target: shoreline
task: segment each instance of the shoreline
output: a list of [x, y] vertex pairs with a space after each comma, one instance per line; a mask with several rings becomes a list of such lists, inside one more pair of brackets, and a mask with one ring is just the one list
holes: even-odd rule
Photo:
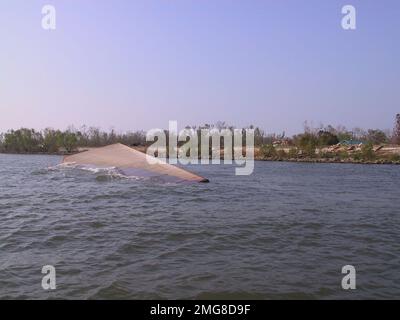
[[[386, 159], [365, 160], [343, 159], [314, 158], [293, 158], [285, 159], [273, 157], [271, 158], [266, 158], [255, 156], [254, 161], [279, 162], [301, 163], [330, 164], [348, 164], [371, 165], [400, 165], [400, 161], [394, 161]], [[63, 156], [72, 155], [78, 153], [78, 152], [71, 153], [61, 152], [56, 153], [34, 152], [36, 153], [22, 152], [18, 153], [12, 152], [0, 152], [0, 155], [39, 155], [58, 156], [62, 157]], [[87, 150], [83, 150], [79, 152], [85, 151]], [[134, 148], [139, 151], [138, 149]]]
[[313, 163], [324, 164], [324, 163], [331, 164], [348, 164], [371, 165], [400, 165], [400, 161], [393, 161], [384, 159], [370, 160], [359, 160], [345, 159], [341, 160], [327, 159], [322, 158], [322, 159], [305, 158], [299, 159], [254, 159], [257, 161], [283, 162], [302, 163]]
[[48, 155], [59, 156], [63, 156], [75, 154], [76, 153], [64, 153], [60, 152], [56, 153], [36, 152], [18, 152], [20, 153], [14, 152], [0, 152], [0, 156], [1, 154], [8, 155]]

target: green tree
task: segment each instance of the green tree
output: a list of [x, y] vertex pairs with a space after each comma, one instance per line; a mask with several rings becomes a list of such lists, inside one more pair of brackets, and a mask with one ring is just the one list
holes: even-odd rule
[[22, 128], [18, 130], [11, 130], [4, 134], [3, 143], [3, 148], [6, 152], [27, 153], [34, 152], [38, 152], [42, 151], [42, 143], [41, 145], [43, 139], [41, 133], [37, 132], [33, 129]]
[[269, 145], [263, 145], [260, 149], [260, 153], [264, 158], [268, 158], [275, 157], [277, 156], [277, 152], [275, 147], [271, 144], [267, 144]]
[[61, 144], [65, 149], [68, 153], [70, 153], [76, 150], [78, 146], [78, 141], [76, 133], [69, 131], [65, 131], [61, 136]]
[[375, 153], [373, 150], [373, 144], [370, 142], [367, 143], [362, 145], [361, 150], [361, 155], [363, 159], [367, 160], [371, 160], [375, 159]]
[[51, 153], [55, 153], [59, 151], [60, 144], [59, 146], [59, 143], [61, 134], [60, 130], [56, 131], [50, 128], [46, 128], [43, 132], [43, 145], [42, 143], [43, 151], [46, 152]]
[[382, 130], [376, 129], [375, 130], [369, 129], [367, 133], [366, 138], [367, 142], [369, 142], [373, 144], [381, 144], [386, 143], [388, 142], [388, 138], [384, 132]]
[[316, 153], [316, 147], [318, 144], [318, 139], [316, 135], [309, 131], [306, 131], [305, 133], [295, 136], [294, 139], [295, 145], [301, 150], [301, 154], [305, 156], [312, 157], [314, 157]]
[[340, 142], [336, 134], [334, 134], [328, 131], [322, 130], [321, 129], [318, 133], [318, 145], [323, 146], [328, 146], [335, 145]]

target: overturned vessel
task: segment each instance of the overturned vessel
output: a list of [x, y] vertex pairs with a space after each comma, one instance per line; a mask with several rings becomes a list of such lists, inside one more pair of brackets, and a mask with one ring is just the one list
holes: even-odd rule
[[120, 173], [129, 177], [150, 178], [168, 182], [209, 182], [209, 180], [181, 168], [171, 165], [164, 161], [150, 156], [120, 143], [110, 145], [63, 157], [63, 163], [67, 164], [69, 163], [86, 167], [105, 168], [113, 167]]

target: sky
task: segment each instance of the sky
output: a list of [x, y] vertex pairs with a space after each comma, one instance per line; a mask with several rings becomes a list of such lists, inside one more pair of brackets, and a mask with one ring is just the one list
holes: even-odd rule
[[[322, 125], [388, 129], [393, 127], [395, 114], [400, 112], [400, 0], [282, 0], [142, 0], [0, 0], [0, 131], [25, 127], [40, 129], [48, 127], [64, 129], [71, 125], [78, 127], [82, 125], [122, 131], [168, 127], [168, 120], [177, 120], [180, 127], [222, 121], [240, 127], [255, 125], [269, 133], [285, 131], [290, 134], [301, 132], [305, 120], [316, 126]], [[356, 8], [357, 30], [343, 30], [341, 8], [348, 3]], [[56, 30], [43, 30], [41, 8], [48, 3], [56, 8]]]

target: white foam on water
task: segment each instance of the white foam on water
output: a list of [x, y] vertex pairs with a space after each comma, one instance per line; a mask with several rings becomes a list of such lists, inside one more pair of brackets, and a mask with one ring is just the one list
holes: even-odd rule
[[99, 167], [87, 165], [78, 164], [75, 162], [66, 162], [54, 166], [48, 167], [47, 170], [51, 171], [55, 171], [69, 169], [74, 169], [83, 170], [92, 173], [98, 177], [104, 176], [114, 178], [128, 179], [137, 180], [142, 180], [140, 179], [146, 180], [146, 178], [135, 176], [128, 176], [122, 173], [118, 168], [114, 167]]

